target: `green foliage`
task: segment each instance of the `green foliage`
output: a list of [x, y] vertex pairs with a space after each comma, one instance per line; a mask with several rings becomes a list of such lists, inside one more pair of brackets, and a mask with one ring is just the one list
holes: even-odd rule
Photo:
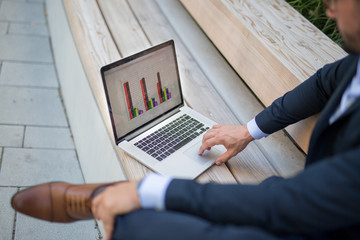
[[306, 18], [335, 42], [342, 47], [343, 41], [336, 27], [336, 21], [329, 19], [326, 15], [326, 10], [321, 0], [285, 0], [298, 11]]

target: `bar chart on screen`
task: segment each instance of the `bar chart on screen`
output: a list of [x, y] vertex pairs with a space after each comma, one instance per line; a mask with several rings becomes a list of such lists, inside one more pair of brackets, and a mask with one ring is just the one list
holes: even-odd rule
[[[161, 81], [160, 73], [157, 71], [157, 81], [155, 85], [153, 81], [149, 82], [153, 84], [149, 84], [148, 86], [145, 77], [141, 78], [139, 82], [139, 87], [141, 88], [142, 102], [134, 101], [136, 106], [134, 106], [133, 101], [134, 97], [139, 98], [138, 94], [132, 95], [132, 93], [129, 86], [129, 82], [126, 82], [123, 84], [129, 117], [131, 119], [141, 115], [145, 112], [150, 110], [167, 101], [171, 99], [171, 93], [167, 87], [163, 87]], [[138, 93], [140, 91], [135, 91]]]

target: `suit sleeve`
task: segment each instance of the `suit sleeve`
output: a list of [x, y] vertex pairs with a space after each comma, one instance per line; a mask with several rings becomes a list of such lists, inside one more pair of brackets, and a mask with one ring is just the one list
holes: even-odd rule
[[343, 154], [326, 159], [310, 166], [303, 172], [295, 177], [287, 179], [276, 177], [271, 177], [259, 185], [232, 185], [200, 184], [193, 181], [183, 180], [173, 180], [170, 184], [166, 194], [165, 203], [167, 209], [189, 213], [207, 219], [216, 223], [221, 223], [257, 226], [276, 233], [309, 234], [323, 231], [339, 229], [360, 224], [360, 174], [360, 146]]
[[289, 125], [297, 122], [318, 113], [322, 110], [338, 84], [341, 80], [345, 70], [350, 62], [354, 60], [354, 56], [350, 55], [334, 63], [326, 65], [312, 76], [294, 89], [283, 96], [277, 99], [267, 108], [256, 116], [255, 120], [260, 129], [265, 133], [270, 134], [284, 128]]

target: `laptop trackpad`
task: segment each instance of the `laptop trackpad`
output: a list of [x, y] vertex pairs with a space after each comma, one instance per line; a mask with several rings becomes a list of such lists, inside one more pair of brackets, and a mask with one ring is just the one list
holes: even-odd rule
[[222, 152], [214, 147], [209, 151], [205, 151], [201, 157], [198, 153], [201, 145], [201, 141], [199, 141], [199, 142], [191, 147], [185, 151], [184, 152], [185, 155], [201, 164], [206, 164], [210, 162], [214, 162], [221, 154], [222, 156]]

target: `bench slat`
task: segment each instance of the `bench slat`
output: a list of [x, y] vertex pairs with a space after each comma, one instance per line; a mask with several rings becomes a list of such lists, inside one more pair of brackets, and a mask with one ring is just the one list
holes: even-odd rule
[[[105, 18], [107, 24], [110, 30], [116, 44], [123, 58], [141, 51], [151, 46], [148, 41], [137, 20], [126, 1], [103, 1], [99, 0], [98, 3]], [[117, 44], [119, 43], [127, 43], [125, 44]]]

